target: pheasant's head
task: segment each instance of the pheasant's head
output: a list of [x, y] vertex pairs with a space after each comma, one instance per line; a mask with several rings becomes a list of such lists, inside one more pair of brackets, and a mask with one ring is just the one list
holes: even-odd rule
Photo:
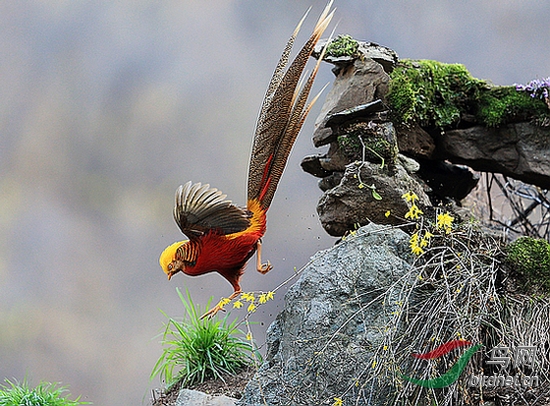
[[188, 241], [187, 240], [183, 241], [176, 242], [166, 248], [162, 253], [159, 259], [160, 266], [161, 266], [164, 272], [168, 277], [169, 281], [173, 275], [181, 271], [185, 271], [185, 266], [184, 262], [180, 259], [176, 257], [176, 253], [179, 247]]

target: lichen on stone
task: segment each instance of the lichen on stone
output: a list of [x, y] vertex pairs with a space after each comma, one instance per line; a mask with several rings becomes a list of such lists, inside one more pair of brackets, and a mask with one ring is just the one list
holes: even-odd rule
[[512, 269], [519, 286], [521, 289], [530, 292], [537, 290], [539, 294], [541, 290], [546, 293], [550, 293], [550, 243], [546, 240], [527, 237], [520, 237], [506, 247], [506, 261]]

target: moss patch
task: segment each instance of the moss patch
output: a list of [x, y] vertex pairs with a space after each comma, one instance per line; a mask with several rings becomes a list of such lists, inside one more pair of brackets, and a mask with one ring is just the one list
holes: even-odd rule
[[338, 35], [328, 46], [326, 52], [326, 56], [338, 57], [347, 56], [354, 57], [358, 56], [358, 42], [349, 35]]
[[[360, 122], [348, 124], [341, 128], [342, 135], [337, 136], [338, 146], [347, 158], [352, 161], [365, 159], [370, 162], [383, 164], [384, 167], [393, 168], [397, 157], [398, 151], [397, 144], [394, 138], [393, 128], [386, 125], [381, 125], [371, 126], [370, 123]], [[365, 146], [365, 150], [363, 152], [363, 142]]]
[[490, 127], [495, 127], [509, 122], [527, 120], [536, 116], [535, 120], [542, 120], [550, 115], [548, 109], [543, 101], [532, 97], [527, 92], [518, 92], [514, 86], [500, 86], [491, 88], [487, 91], [480, 92], [477, 101], [477, 106], [476, 115], [479, 121]]
[[519, 286], [528, 293], [550, 293], [550, 243], [542, 239], [536, 239], [529, 237], [522, 237], [507, 246], [506, 251], [506, 261], [511, 267], [519, 283]]
[[395, 115], [399, 121], [406, 124], [415, 121], [424, 126], [448, 127], [458, 123], [462, 111], [467, 110], [468, 101], [475, 97], [481, 87], [486, 86], [484, 82], [472, 77], [465, 67], [459, 64], [446, 64], [429, 60], [402, 60], [390, 75], [391, 79], [390, 88], [387, 99]]
[[474, 78], [462, 64], [448, 64], [430, 60], [402, 60], [390, 75], [391, 79], [387, 100], [393, 112], [394, 120], [400, 124], [408, 124], [415, 122], [425, 127], [435, 127], [441, 129], [457, 127], [465, 116], [475, 123], [493, 127], [509, 123], [535, 118], [541, 122], [550, 116], [550, 112], [543, 100], [531, 97], [525, 92], [519, 92], [512, 86], [494, 86], [481, 79]]

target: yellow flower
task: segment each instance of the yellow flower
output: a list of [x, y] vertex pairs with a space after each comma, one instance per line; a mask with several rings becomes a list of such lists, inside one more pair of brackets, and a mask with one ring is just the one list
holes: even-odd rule
[[389, 210], [385, 212], [385, 217], [388, 218], [391, 214], [390, 210]]
[[223, 307], [229, 303], [230, 303], [230, 300], [227, 298], [223, 298], [219, 301], [218, 305], [222, 310], [223, 308]]
[[386, 351], [387, 351], [388, 347], [387, 345], [384, 345], [383, 350]]
[[252, 293], [242, 293], [241, 295], [242, 299], [248, 302], [254, 302], [255, 298], [254, 294]]
[[452, 222], [453, 224], [454, 219], [455, 218], [448, 213], [446, 212], [437, 215], [437, 220], [436, 225], [437, 229], [442, 229], [443, 231], [444, 229], [447, 234], [451, 232]]
[[411, 236], [409, 243], [410, 249], [411, 247], [411, 252], [416, 255], [420, 255], [425, 252], [424, 251], [419, 243], [419, 236], [418, 231]]
[[266, 293], [266, 296], [267, 300], [273, 300], [275, 292], [271, 291], [270, 291]]
[[410, 191], [402, 195], [402, 199], [403, 197], [407, 202], [411, 202], [414, 204], [415, 201], [418, 200], [418, 196], [413, 192], [410, 192]]
[[239, 309], [243, 306], [243, 303], [239, 300], [238, 300], [233, 303], [233, 307]]
[[256, 309], [256, 305], [254, 303], [250, 303], [250, 304], [247, 309], [248, 312], [254, 312]]
[[375, 359], [372, 363], [372, 367], [374, 370], [375, 366], [376, 368], [377, 362]]
[[246, 338], [246, 340], [251, 341], [252, 341], [253, 338], [252, 333], [248, 332], [250, 333], [247, 333]]
[[266, 294], [261, 294], [259, 297], [259, 303], [262, 304], [266, 303], [267, 302], [267, 298]]
[[332, 406], [343, 406], [343, 400], [341, 398], [335, 397], [334, 400], [334, 402]]
[[405, 218], [409, 218], [413, 220], [419, 218], [419, 215], [425, 214], [416, 206], [417, 205], [413, 203], [409, 210], [405, 215]]

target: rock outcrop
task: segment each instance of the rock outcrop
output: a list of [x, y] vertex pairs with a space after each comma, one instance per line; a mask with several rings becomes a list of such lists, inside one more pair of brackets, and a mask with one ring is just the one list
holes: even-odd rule
[[[285, 307], [268, 330], [267, 337], [268, 351], [263, 365], [247, 386], [243, 398], [237, 403], [242, 406], [263, 405], [313, 405], [334, 404], [334, 398], [342, 398], [346, 404], [377, 404], [370, 389], [358, 384], [366, 370], [371, 369], [375, 353], [383, 344], [384, 330], [390, 323], [387, 315], [399, 310], [397, 298], [402, 285], [409, 282], [406, 277], [412, 258], [408, 248], [409, 236], [401, 230], [372, 224], [358, 230], [354, 238], [347, 240], [328, 250], [317, 253], [296, 284], [290, 288], [285, 297]], [[384, 303], [380, 294], [389, 290], [395, 300]]]
[[402, 222], [409, 209], [409, 205], [402, 197], [405, 193], [414, 192], [419, 198], [419, 204], [426, 206], [430, 204], [429, 200], [422, 187], [404, 168], [400, 162], [396, 164], [395, 174], [388, 176], [384, 171], [380, 171], [380, 165], [367, 162], [361, 163], [357, 162], [346, 165], [339, 183], [327, 189], [319, 201], [317, 211], [324, 228], [331, 236], [342, 236], [347, 232], [370, 222], [381, 224], [393, 224]]
[[[403, 222], [403, 205], [394, 198], [405, 191], [401, 187], [405, 185], [421, 197], [420, 204], [426, 204], [428, 195], [432, 204], [451, 202], [459, 203], [477, 184], [479, 177], [472, 170], [499, 173], [546, 189], [550, 188], [550, 128], [546, 116], [550, 114], [543, 101], [533, 104], [529, 96], [519, 94], [509, 87], [487, 89], [486, 82], [471, 77], [463, 66], [441, 64], [435, 61], [426, 61], [427, 70], [447, 67], [457, 76], [438, 84], [430, 83], [425, 86], [450, 86], [448, 100], [432, 102], [440, 105], [432, 111], [427, 100], [421, 107], [433, 116], [414, 119], [409, 117], [407, 123], [397, 122], [389, 97], [393, 71], [397, 73], [398, 57], [392, 50], [372, 43], [357, 42], [354, 47], [352, 37], [339, 37], [335, 40], [343, 49], [337, 49], [337, 57], [330, 55], [331, 47], [325, 60], [335, 65], [335, 81], [317, 120], [313, 140], [317, 147], [328, 145], [328, 151], [324, 154], [305, 157], [302, 162], [303, 170], [319, 178], [319, 187], [324, 191], [317, 208], [322, 225], [329, 234], [339, 236], [359, 225], [373, 221], [385, 224], [398, 224]], [[398, 152], [418, 161], [419, 170], [401, 171]], [[368, 167], [370, 175], [360, 180], [363, 194], [357, 190], [357, 161], [363, 168]], [[364, 186], [374, 188], [381, 199], [368, 201], [369, 191]], [[478, 90], [474, 91], [454, 88], [461, 80]], [[429, 93], [415, 89], [422, 99]], [[442, 94], [444, 90], [430, 89], [434, 95]], [[423, 64], [409, 63], [411, 70]], [[382, 214], [388, 211], [395, 215], [384, 218]], [[365, 163], [379, 164], [379, 169]], [[479, 125], [484, 118], [488, 124]], [[397, 173], [400, 180], [392, 179]], [[534, 114], [543, 115], [538, 120]]]
[[529, 184], [533, 184], [545, 189], [550, 189], [550, 128], [537, 126], [531, 123], [524, 122], [510, 124], [497, 128], [490, 128], [478, 126], [462, 129], [456, 129], [447, 131], [442, 134], [436, 152], [439, 156], [452, 162], [466, 165], [475, 170], [480, 171], [501, 173]]

